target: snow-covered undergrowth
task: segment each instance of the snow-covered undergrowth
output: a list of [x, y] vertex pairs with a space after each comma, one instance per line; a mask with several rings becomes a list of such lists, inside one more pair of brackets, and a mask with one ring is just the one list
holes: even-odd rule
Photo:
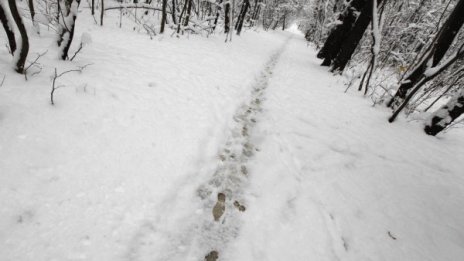
[[[221, 247], [218, 260], [461, 260], [463, 256], [464, 184], [461, 161], [464, 155], [463, 130], [457, 130], [437, 138], [426, 136], [419, 124], [402, 121], [390, 125], [386, 119], [387, 111], [372, 108], [369, 101], [343, 92], [342, 79], [334, 77], [318, 65], [314, 52], [298, 34], [292, 38], [279, 58], [271, 59], [289, 38], [289, 34], [247, 31], [226, 44], [223, 36], [173, 38], [168, 35], [153, 38], [124, 29], [115, 28], [119, 17], [107, 15], [108, 26], [102, 28], [92, 24], [92, 19], [83, 13], [78, 17], [76, 37], [71, 53], [78, 48], [82, 33], [87, 44], [73, 62], [59, 62], [53, 34], [42, 28], [40, 37], [32, 35], [32, 52], [48, 52], [40, 60], [43, 72], [26, 80], [12, 71], [10, 57], [4, 48], [0, 48], [0, 72], [7, 75], [0, 91], [0, 260], [16, 261], [69, 260], [115, 261], [120, 260], [200, 260], [215, 247]], [[203, 206], [198, 189], [212, 180], [224, 162], [248, 177], [240, 189], [240, 203], [247, 207], [245, 212], [225, 213], [222, 223], [212, 222], [211, 210]], [[60, 78], [54, 106], [50, 104], [51, 77], [55, 68], [61, 72], [91, 63], [82, 73], [69, 73]], [[224, 160], [222, 153], [231, 145], [230, 151], [246, 153], [242, 142], [253, 144], [254, 154], [242, 161]], [[232, 235], [210, 234], [229, 224], [233, 217]], [[247, 107], [256, 109], [252, 119], [247, 116]], [[257, 82], [261, 84], [258, 93], [252, 94]], [[246, 140], [239, 135], [246, 126]], [[228, 201], [226, 212], [235, 210]], [[211, 229], [201, 227], [212, 223]], [[246, 172], [238, 163], [246, 165]]]

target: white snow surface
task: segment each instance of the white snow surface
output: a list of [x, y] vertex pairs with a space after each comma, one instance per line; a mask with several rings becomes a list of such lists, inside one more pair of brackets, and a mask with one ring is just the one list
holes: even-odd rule
[[[4, 47], [0, 49], [0, 72], [6, 75], [5, 83], [0, 88], [0, 260], [11, 261], [89, 260], [93, 261], [144, 260], [202, 260], [212, 250], [219, 251], [219, 260], [464, 260], [464, 177], [463, 173], [464, 131], [458, 128], [436, 138], [424, 135], [421, 124], [400, 119], [395, 125], [387, 123], [388, 110], [372, 108], [370, 101], [354, 93], [345, 94], [342, 79], [329, 74], [315, 58], [315, 50], [307, 46], [301, 34], [247, 31], [225, 44], [223, 35], [183, 37], [179, 39], [166, 36], [150, 40], [148, 36], [109, 26], [102, 28], [90, 24], [92, 19], [77, 19], [77, 35], [87, 34], [92, 41], [72, 62], [57, 62], [53, 35], [32, 36], [33, 52], [49, 51], [40, 61], [43, 72], [26, 80], [11, 69], [11, 58]], [[51, 76], [56, 66], [60, 72], [91, 63], [82, 73], [68, 73], [57, 81], [64, 86], [55, 92], [55, 106], [50, 105]], [[220, 222], [213, 222], [211, 211], [217, 192], [227, 193], [226, 211]], [[247, 210], [241, 213], [231, 205], [237, 199]], [[70, 53], [81, 43], [76, 40]]]

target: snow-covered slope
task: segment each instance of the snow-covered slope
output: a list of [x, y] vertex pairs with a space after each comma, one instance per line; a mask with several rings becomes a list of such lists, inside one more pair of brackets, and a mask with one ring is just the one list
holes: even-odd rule
[[[168, 35], [150, 40], [147, 36], [109, 26], [101, 28], [91, 24], [91, 17], [78, 20], [77, 37], [86, 32], [93, 40], [73, 62], [57, 62], [52, 33], [32, 37], [33, 50], [37, 52], [50, 51], [40, 60], [43, 72], [26, 80], [12, 71], [9, 58], [4, 48], [0, 50], [0, 71], [8, 76], [0, 90], [0, 260], [17, 261], [38, 260], [200, 260], [211, 251], [218, 250], [219, 260], [461, 260], [464, 256], [464, 201], [464, 180], [461, 174], [464, 151], [463, 130], [456, 130], [436, 139], [423, 134], [419, 125], [405, 122], [387, 124], [386, 111], [371, 108], [369, 102], [354, 95], [343, 93], [342, 83], [317, 65], [314, 51], [304, 43], [302, 35], [248, 31], [226, 44], [223, 36], [172, 38]], [[58, 81], [66, 87], [56, 90], [55, 106], [50, 105], [51, 76], [55, 66], [60, 72], [90, 63], [82, 74], [68, 73]], [[220, 222], [214, 222], [211, 210], [220, 191], [226, 194], [225, 212]], [[247, 208], [244, 212], [234, 209], [235, 200]]]

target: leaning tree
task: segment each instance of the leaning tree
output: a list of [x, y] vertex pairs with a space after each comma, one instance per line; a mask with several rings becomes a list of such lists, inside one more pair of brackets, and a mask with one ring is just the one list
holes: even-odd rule
[[[15, 54], [18, 50], [13, 54], [16, 58], [15, 70], [19, 73], [24, 74], [24, 67], [29, 50], [29, 40], [26, 29], [21, 16], [18, 10], [18, 8], [15, 0], [8, 0], [9, 8], [14, 21], [19, 31], [21, 38], [20, 45], [19, 54]], [[10, 48], [12, 48], [11, 43], [10, 41]], [[8, 26], [11, 31], [13, 29]], [[0, 4], [3, 5], [5, 4]]]
[[420, 59], [418, 64], [405, 76], [398, 89], [393, 97], [386, 105], [393, 108], [402, 104], [405, 100], [409, 92], [420, 82], [427, 78], [427, 70], [431, 68], [436, 68], [443, 59], [450, 48], [457, 34], [464, 23], [464, 0], [459, 0], [455, 7], [442, 27], [432, 43], [431, 43], [421, 59]]

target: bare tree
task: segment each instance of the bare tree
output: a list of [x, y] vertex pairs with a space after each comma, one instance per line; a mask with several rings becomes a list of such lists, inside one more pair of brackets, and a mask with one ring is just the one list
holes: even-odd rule
[[330, 66], [333, 60], [339, 52], [343, 42], [347, 37], [350, 33], [354, 25], [357, 18], [357, 14], [366, 4], [367, 0], [354, 0], [348, 3], [344, 11], [338, 17], [337, 25], [332, 29], [329, 35], [320, 51], [318, 52], [317, 57], [324, 60], [322, 64], [324, 66]]
[[[373, 0], [368, 0], [366, 6], [365, 4], [363, 8], [352, 29], [347, 38], [343, 43], [338, 54], [333, 62], [332, 71], [343, 71], [351, 58], [355, 50], [363, 36], [366, 30], [372, 19], [373, 9]], [[382, 0], [377, 0], [377, 5], [381, 4]]]
[[8, 39], [9, 46], [10, 50], [10, 52], [13, 56], [17, 48], [16, 43], [15, 37], [14, 30], [9, 22], [6, 11], [8, 10], [7, 7], [2, 6], [5, 2], [0, 1], [0, 21], [2, 24]]
[[166, 21], [167, 13], [166, 8], [167, 10], [167, 0], [163, 0], [162, 3], [162, 16], [160, 28], [160, 32], [161, 34], [164, 33]]
[[250, 6], [250, 4], [249, 0], [244, 0], [242, 4], [241, 10], [239, 15], [237, 21], [236, 25], [237, 35], [240, 35], [246, 15], [247, 15], [248, 10]]
[[415, 85], [426, 77], [425, 73], [428, 68], [435, 67], [440, 63], [453, 42], [457, 34], [464, 22], [464, 0], [459, 0], [453, 11], [449, 16], [447, 20], [441, 28], [437, 36], [433, 42], [428, 48], [423, 57], [410, 73], [407, 74], [401, 84], [394, 96], [387, 104], [388, 107], [394, 107], [400, 105], [405, 99], [408, 93]]
[[29, 50], [29, 41], [26, 29], [23, 22], [21, 15], [19, 13], [15, 0], [8, 0], [9, 5], [12, 16], [17, 26], [21, 36], [21, 44], [19, 52], [20, 52], [18, 56], [16, 61], [15, 70], [19, 73], [24, 73], [24, 65], [26, 61]]
[[64, 13], [60, 21], [59, 32], [58, 30], [59, 37], [57, 43], [61, 48], [60, 59], [64, 60], [68, 59], [68, 54], [72, 41], [74, 37], [75, 27], [75, 22], [77, 17], [78, 9], [81, 0], [64, 0]]
[[39, 33], [40, 35], [40, 28], [38, 23], [35, 19], [35, 15], [34, 0], [28, 0], [28, 5], [30, 10], [31, 18], [33, 25], [38, 35]]

